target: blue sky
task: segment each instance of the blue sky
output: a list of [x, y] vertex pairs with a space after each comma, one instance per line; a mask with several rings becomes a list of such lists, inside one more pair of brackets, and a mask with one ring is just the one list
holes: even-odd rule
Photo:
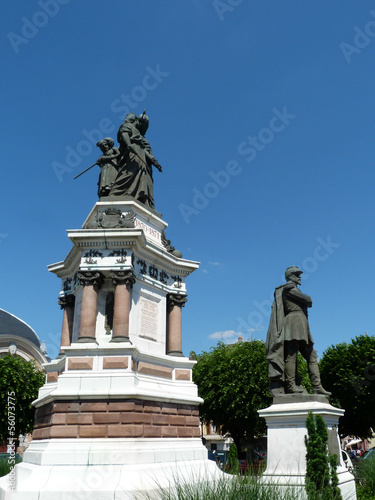
[[319, 357], [327, 347], [365, 333], [374, 334], [375, 305], [375, 241], [372, 227], [375, 183], [374, 158], [375, 7], [372, 1], [305, 1], [177, 0], [102, 1], [96, 0], [22, 0], [3, 3], [0, 24], [1, 49], [2, 183], [0, 234], [2, 281], [0, 307], [25, 320], [45, 342], [52, 356], [57, 355], [62, 317], [57, 301], [61, 282], [45, 266], [64, 259], [71, 247], [65, 229], [79, 229], [96, 201], [97, 167], [75, 181], [72, 177], [96, 161], [99, 151], [93, 144], [99, 135], [114, 137], [126, 111], [142, 112], [145, 107], [151, 120], [147, 136], [164, 172], [154, 174], [155, 204], [169, 225], [166, 235], [185, 258], [200, 261], [202, 266], [187, 281], [189, 300], [183, 311], [183, 352], [207, 350], [221, 339], [230, 341], [239, 335], [266, 340], [273, 289], [283, 282], [284, 268], [298, 264], [304, 271], [301, 289], [313, 298], [309, 323]]

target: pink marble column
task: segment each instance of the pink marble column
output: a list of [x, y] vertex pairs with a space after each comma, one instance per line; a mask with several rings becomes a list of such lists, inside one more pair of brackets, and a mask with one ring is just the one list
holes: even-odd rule
[[97, 343], [95, 338], [97, 314], [97, 304], [98, 292], [103, 281], [104, 278], [101, 272], [80, 271], [78, 274], [78, 278], [83, 288], [82, 295], [80, 324], [79, 335], [77, 342], [84, 343], [90, 342]]
[[129, 342], [129, 318], [130, 314], [131, 292], [132, 287], [136, 280], [132, 271], [113, 271], [110, 275], [115, 286], [114, 303], [113, 330], [111, 342]]
[[167, 309], [168, 313], [167, 320], [167, 331], [166, 354], [172, 356], [183, 356], [182, 349], [182, 308], [187, 301], [187, 296], [179, 294], [169, 294], [167, 297]]
[[59, 297], [58, 303], [63, 311], [63, 321], [62, 326], [61, 339], [60, 354], [62, 354], [65, 346], [69, 346], [71, 345], [73, 329], [74, 309], [75, 300], [75, 296], [71, 294]]

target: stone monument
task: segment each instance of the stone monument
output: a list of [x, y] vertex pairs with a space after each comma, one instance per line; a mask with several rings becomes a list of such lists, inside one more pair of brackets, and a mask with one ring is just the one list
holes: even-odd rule
[[202, 445], [198, 408], [201, 401], [192, 378], [192, 368], [195, 362], [184, 356], [182, 349], [182, 309], [187, 301], [186, 279], [200, 264], [184, 259], [165, 237], [167, 225], [155, 208], [153, 194], [152, 164], [161, 170], [144, 135], [149, 122], [146, 115], [137, 116], [131, 114], [120, 127], [118, 151], [109, 137], [100, 143], [103, 153], [101, 160], [100, 199], [90, 212], [81, 229], [67, 231], [73, 247], [63, 261], [50, 265], [49, 270], [61, 279], [62, 286], [58, 301], [63, 313], [60, 356], [45, 366], [47, 380], [35, 402], [36, 412], [33, 440], [25, 453], [23, 462], [16, 466], [16, 491], [10, 491], [6, 476], [0, 480], [0, 499], [24, 500], [109, 499], [160, 498], [160, 488], [171, 488], [177, 480], [189, 482], [217, 478], [221, 473], [215, 464], [207, 459], [207, 449]]
[[[330, 393], [322, 387], [319, 370], [317, 355], [313, 347], [313, 342], [308, 322], [307, 309], [312, 306], [312, 299], [300, 291], [298, 287], [301, 283], [301, 271], [297, 266], [288, 267], [285, 273], [286, 284], [276, 287], [266, 345], [270, 386], [270, 392], [273, 397], [273, 404], [268, 408], [258, 411], [259, 415], [265, 418], [267, 426], [267, 468], [262, 477], [263, 483], [296, 489], [299, 498], [305, 498], [306, 450], [304, 439], [307, 435], [306, 420], [309, 412], [321, 415], [326, 423], [328, 432], [328, 453], [338, 455], [338, 465], [337, 472], [343, 500], [356, 500], [356, 494], [354, 477], [346, 469], [342, 458], [338, 433], [338, 418], [344, 414], [344, 410], [332, 406], [329, 402]], [[314, 394], [309, 394], [302, 385], [297, 372], [297, 357], [299, 351], [306, 360]]]

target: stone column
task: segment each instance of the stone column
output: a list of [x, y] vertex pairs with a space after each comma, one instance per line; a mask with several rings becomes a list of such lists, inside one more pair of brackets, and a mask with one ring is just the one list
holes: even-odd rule
[[81, 314], [79, 336], [76, 342], [85, 343], [90, 342], [97, 343], [95, 337], [97, 314], [97, 305], [98, 291], [104, 279], [104, 278], [101, 272], [81, 271], [77, 275], [81, 285], [83, 286], [81, 309]]
[[109, 274], [115, 286], [114, 303], [113, 329], [111, 342], [130, 342], [129, 335], [129, 319], [130, 311], [131, 289], [136, 280], [133, 271], [114, 271]]
[[63, 321], [62, 326], [61, 339], [60, 354], [63, 354], [64, 349], [63, 348], [71, 345], [73, 329], [74, 310], [75, 300], [75, 296], [71, 294], [59, 297], [58, 303], [63, 311]]
[[168, 313], [167, 322], [167, 331], [166, 354], [173, 356], [183, 356], [182, 349], [182, 308], [187, 301], [187, 295], [175, 294], [168, 294], [167, 299], [167, 309]]

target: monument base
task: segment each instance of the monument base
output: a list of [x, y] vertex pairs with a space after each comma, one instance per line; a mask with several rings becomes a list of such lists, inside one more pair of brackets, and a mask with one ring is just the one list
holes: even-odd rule
[[190, 485], [202, 481], [215, 482], [224, 476], [214, 462], [207, 460], [207, 450], [200, 439], [199, 414], [198, 408], [200, 401], [191, 373], [194, 362], [187, 358], [145, 353], [133, 345], [110, 342], [105, 338], [100, 345], [75, 343], [65, 348], [65, 355], [45, 366], [47, 373], [47, 383], [40, 389], [38, 399], [34, 402], [36, 409], [33, 439], [25, 453], [23, 462], [15, 467], [15, 491], [11, 490], [12, 485], [10, 475], [0, 478], [0, 500], [94, 500], [161, 499], [161, 490], [173, 491], [177, 484]]
[[162, 491], [172, 491], [179, 484], [191, 485], [200, 481], [220, 481], [224, 475], [213, 461], [207, 460], [207, 451], [200, 439], [139, 439], [54, 439], [42, 441], [33, 441], [25, 453], [25, 462], [16, 465], [16, 491], [10, 491], [9, 476], [0, 478], [0, 500], [106, 500], [151, 499], [160, 500]]
[[336, 454], [339, 458], [339, 464], [337, 468], [337, 473], [343, 500], [356, 500], [355, 480], [345, 467], [342, 459], [338, 434], [338, 418], [344, 414], [344, 410], [332, 406], [323, 400], [321, 396], [303, 396], [302, 402], [297, 395], [288, 397], [293, 398], [295, 402], [285, 402], [282, 398], [275, 400], [273, 405], [265, 409], [259, 411], [259, 415], [267, 420], [267, 468], [263, 475], [262, 480], [265, 484], [277, 485], [281, 488], [292, 488], [296, 490], [299, 498], [303, 499], [307, 498], [305, 490], [306, 458], [306, 448], [304, 440], [308, 433], [306, 426], [306, 420], [309, 412], [321, 415], [326, 423], [328, 432], [328, 444], [329, 454]]

